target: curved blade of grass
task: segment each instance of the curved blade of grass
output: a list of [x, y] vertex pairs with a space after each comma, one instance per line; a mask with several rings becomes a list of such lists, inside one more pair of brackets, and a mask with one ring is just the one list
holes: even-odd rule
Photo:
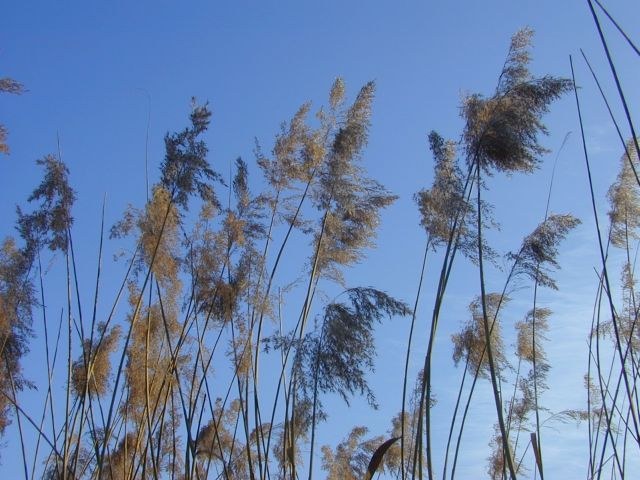
[[365, 475], [364, 480], [371, 480], [376, 472], [378, 468], [381, 463], [384, 456], [387, 451], [400, 437], [392, 437], [379, 446], [376, 450], [372, 456], [367, 469], [367, 473]]

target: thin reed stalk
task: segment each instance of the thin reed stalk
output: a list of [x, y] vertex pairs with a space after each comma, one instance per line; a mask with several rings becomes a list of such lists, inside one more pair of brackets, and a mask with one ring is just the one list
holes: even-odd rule
[[610, 283], [599, 222], [592, 179], [591, 170], [585, 137], [578, 93], [575, 84], [575, 75], [571, 56], [570, 60], [572, 75], [572, 79], [574, 83], [574, 90], [581, 132], [583, 148], [590, 190], [592, 208], [594, 216], [602, 266], [605, 290], [607, 297], [615, 335], [615, 348], [620, 362], [627, 398], [632, 409], [632, 421], [634, 428], [635, 438], [640, 448], [640, 432], [638, 428], [638, 424], [637, 413], [633, 407], [633, 399], [630, 382], [625, 368], [624, 357], [616, 312], [611, 294]]

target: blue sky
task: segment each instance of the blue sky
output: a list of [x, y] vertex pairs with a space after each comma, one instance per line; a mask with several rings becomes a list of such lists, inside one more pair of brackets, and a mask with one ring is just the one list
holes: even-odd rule
[[[492, 94], [513, 32], [526, 25], [535, 29], [533, 72], [570, 77], [569, 54], [573, 55], [584, 104], [586, 128], [602, 216], [608, 210], [603, 197], [617, 172], [621, 148], [579, 52], [582, 47], [600, 76], [619, 118], [621, 111], [586, 2], [572, 0], [419, 2], [347, 1], [182, 2], [104, 1], [96, 2], [9, 2], [0, 14], [0, 75], [17, 79], [29, 90], [23, 96], [0, 96], [0, 120], [8, 129], [11, 155], [0, 158], [0, 204], [3, 236], [12, 232], [14, 206], [23, 201], [40, 178], [35, 160], [57, 149], [58, 140], [78, 195], [75, 233], [85, 279], [93, 276], [102, 199], [107, 196], [107, 225], [116, 221], [129, 202], [141, 207], [145, 198], [145, 136], [149, 117], [148, 153], [151, 181], [157, 179], [157, 168], [163, 157], [163, 135], [184, 127], [191, 97], [209, 101], [214, 115], [207, 138], [212, 166], [225, 173], [231, 161], [241, 155], [252, 166], [254, 137], [269, 151], [280, 125], [307, 99], [320, 108], [335, 77], [344, 77], [350, 99], [367, 80], [377, 84], [369, 144], [362, 161], [371, 175], [400, 197], [384, 214], [376, 249], [348, 274], [349, 284], [375, 285], [413, 304], [424, 240], [412, 194], [431, 184], [432, 164], [425, 135], [434, 128], [447, 138], [459, 139], [462, 124], [457, 111], [465, 93]], [[574, 99], [570, 95], [556, 103], [546, 119], [551, 135], [543, 142], [553, 151], [535, 176], [493, 177], [487, 198], [495, 204], [495, 216], [503, 228], [489, 237], [500, 253], [518, 248], [521, 238], [542, 220], [552, 163], [566, 133], [572, 133], [559, 156], [551, 210], [578, 216], [584, 222], [561, 249], [564, 268], [558, 276], [561, 291], [542, 293], [542, 301], [558, 313], [550, 334], [551, 386], [545, 400], [551, 409], [582, 408], [586, 399], [580, 383], [586, 366], [586, 340], [596, 284], [594, 269], [598, 260]], [[355, 422], [370, 426], [373, 434], [383, 433], [399, 407], [402, 372], [401, 356], [409, 325], [396, 320], [379, 331], [380, 360], [372, 384], [377, 388], [381, 409], [373, 413], [356, 401], [349, 411], [339, 405], [321, 430], [321, 443], [338, 442]], [[477, 273], [461, 261], [447, 297], [448, 307], [439, 335], [435, 385], [443, 419], [460, 374], [452, 368], [449, 337], [467, 317], [467, 305], [478, 292]], [[585, 430], [569, 425], [549, 434], [549, 468], [558, 478], [576, 475], [585, 462]], [[495, 417], [488, 390], [477, 393], [479, 426], [467, 438], [469, 456], [460, 470], [461, 478], [484, 472], [488, 438]], [[637, 61], [607, 26], [630, 105], [638, 105]], [[637, 40], [634, 19], [640, 18], [640, 3], [632, 1], [611, 1], [610, 11]], [[14, 475], [15, 430], [9, 431], [0, 471]], [[427, 334], [424, 314], [413, 369], [417, 371]], [[513, 308], [514, 321], [523, 317], [529, 292], [524, 290]], [[500, 289], [504, 273], [491, 271], [492, 289]], [[30, 365], [37, 365], [42, 353], [34, 344]], [[426, 293], [420, 312], [430, 312], [432, 298]], [[435, 283], [433, 270], [426, 285]], [[106, 262], [106, 270], [121, 268]]]

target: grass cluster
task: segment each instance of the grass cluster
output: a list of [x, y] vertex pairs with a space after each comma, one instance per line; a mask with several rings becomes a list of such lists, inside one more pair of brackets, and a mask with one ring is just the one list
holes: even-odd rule
[[[366, 172], [360, 159], [367, 143], [375, 85], [367, 82], [350, 102], [342, 79], [336, 80], [322, 109], [305, 103], [281, 129], [268, 153], [256, 144], [255, 158], [261, 181], [250, 181], [248, 163], [238, 158], [228, 176], [215, 170], [207, 161], [208, 148], [203, 139], [212, 115], [207, 104], [194, 103], [185, 129], [165, 135], [165, 154], [156, 183], [147, 187], [147, 202], [141, 207], [129, 207], [117, 224], [101, 228], [93, 301], [83, 305], [74, 245], [73, 205], [76, 197], [61, 155], [48, 155], [39, 161], [45, 175], [28, 198], [29, 206], [17, 210], [16, 237], [5, 238], [0, 248], [0, 428], [3, 435], [14, 421], [25, 478], [80, 479], [176, 478], [275, 479], [312, 478], [319, 465], [328, 479], [369, 479], [381, 473], [391, 478], [454, 478], [460, 457], [462, 441], [478, 381], [490, 384], [496, 420], [487, 471], [493, 479], [554, 476], [545, 465], [544, 423], [551, 419], [580, 421], [588, 424], [589, 478], [630, 476], [627, 465], [640, 454], [640, 429], [638, 387], [640, 356], [635, 261], [640, 223], [639, 144], [613, 60], [608, 59], [627, 117], [623, 126], [611, 119], [620, 136], [622, 156], [619, 175], [609, 191], [609, 223], [597, 218], [596, 199], [591, 188], [600, 251], [599, 284], [592, 328], [588, 333], [590, 357], [585, 377], [587, 403], [582, 410], [551, 411], [542, 405], [551, 366], [545, 348], [552, 310], [538, 304], [538, 290], [559, 288], [553, 274], [560, 266], [559, 245], [581, 221], [569, 214], [546, 211], [538, 226], [504, 259], [507, 265], [500, 290], [488, 291], [485, 269], [500, 256], [485, 239], [495, 222], [485, 197], [493, 176], [533, 174], [547, 152], [540, 140], [547, 133], [542, 118], [556, 99], [572, 93], [581, 116], [577, 80], [534, 75], [529, 69], [532, 32], [524, 28], [513, 36], [493, 93], [467, 95], [460, 108], [464, 126], [458, 141], [448, 140], [433, 130], [428, 139], [434, 162], [433, 184], [414, 195], [426, 238], [417, 295], [411, 305], [373, 286], [348, 285], [344, 272], [373, 248], [381, 212], [397, 198]], [[371, 437], [366, 427], [357, 426], [335, 446], [317, 446], [317, 425], [330, 417], [325, 398], [333, 393], [347, 402], [360, 395], [375, 407], [377, 398], [367, 379], [376, 359], [375, 327], [389, 317], [407, 317], [411, 325], [406, 347], [400, 407], [386, 434]], [[448, 433], [446, 445], [434, 445], [434, 402], [433, 363], [439, 320], [446, 307], [448, 280], [460, 255], [474, 265], [480, 287], [460, 331], [452, 336], [453, 360], [462, 372], [452, 417], [444, 420]], [[48, 383], [36, 386], [44, 397], [40, 411], [25, 408], [22, 399], [34, 387], [22, 368], [35, 329], [43, 332]], [[438, 278], [430, 309], [423, 366], [416, 379], [408, 375], [418, 333], [415, 329], [424, 276], [433, 273]], [[103, 299], [103, 242], [108, 237], [122, 246], [126, 270], [114, 298]], [[515, 327], [516, 345], [512, 352], [504, 340], [503, 310], [528, 285], [534, 296]], [[62, 315], [52, 319], [50, 288], [45, 282], [45, 262], [51, 254], [64, 263]], [[610, 267], [615, 250], [625, 257], [619, 286]], [[597, 1], [590, 5], [607, 57], [608, 50], [595, 7], [617, 25]], [[22, 93], [21, 84], [4, 78], [0, 92]], [[63, 396], [53, 379], [64, 370], [66, 379]], [[26, 429], [38, 432], [36, 445], [26, 444]], [[6, 151], [5, 130], [0, 125], [0, 151]], [[585, 161], [591, 183], [588, 151], [584, 142]]]

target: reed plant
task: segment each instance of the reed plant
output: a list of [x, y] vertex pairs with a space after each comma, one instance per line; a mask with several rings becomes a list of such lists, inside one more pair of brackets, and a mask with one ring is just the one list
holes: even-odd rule
[[[640, 335], [635, 273], [640, 209], [639, 147], [632, 116], [600, 23], [602, 13], [637, 54], [638, 48], [598, 0], [589, 4], [625, 114], [624, 127], [610, 114], [621, 141], [620, 171], [608, 193], [608, 227], [599, 216], [583, 129], [583, 144], [601, 262], [591, 330], [585, 332], [589, 343], [584, 407], [555, 411], [544, 406], [551, 363], [546, 351], [553, 311], [538, 300], [542, 289], [557, 290], [561, 243], [581, 222], [571, 214], [551, 211], [552, 177], [539, 225], [506, 253], [497, 252], [486, 238], [498, 225], [487, 197], [494, 175], [534, 174], [546, 154], [543, 117], [557, 99], [573, 92], [581, 127], [583, 123], [577, 79], [533, 75], [530, 66], [533, 31], [524, 28], [513, 36], [492, 94], [469, 94], [459, 109], [463, 124], [459, 141], [448, 140], [433, 130], [427, 137], [434, 167], [433, 184], [414, 195], [426, 239], [412, 305], [372, 285], [351, 285], [345, 271], [366, 258], [367, 249], [373, 248], [382, 213], [397, 197], [367, 173], [364, 162], [376, 84], [367, 82], [349, 102], [345, 82], [339, 77], [330, 88], [327, 105], [317, 109], [305, 102], [281, 128], [268, 151], [256, 142], [254, 163], [238, 158], [227, 166], [210, 164], [205, 135], [212, 119], [209, 104], [193, 101], [185, 128], [164, 136], [165, 154], [144, 205], [129, 207], [115, 225], [105, 225], [104, 207], [92, 286], [79, 281], [78, 237], [72, 211], [76, 195], [60, 151], [41, 158], [42, 179], [16, 213], [16, 236], [4, 239], [0, 248], [0, 431], [20, 443], [23, 477], [56, 479], [213, 478], [254, 480], [312, 478], [322, 470], [327, 479], [416, 478], [454, 478], [465, 455], [464, 437], [473, 427], [469, 411], [484, 381], [496, 414], [484, 421], [494, 424], [486, 470], [490, 478], [553, 478], [543, 426], [575, 421], [587, 424], [588, 478], [633, 476], [628, 467], [640, 455], [640, 428], [638, 390]], [[328, 398], [337, 397], [348, 404], [361, 396], [373, 408], [378, 401], [369, 381], [376, 362], [376, 327], [403, 317], [408, 328], [397, 410], [386, 432], [371, 432], [370, 426], [356, 425], [335, 445], [318, 445], [318, 424], [332, 421]], [[477, 289], [451, 345], [436, 343], [452, 271], [463, 260], [474, 267]], [[461, 373], [449, 419], [438, 418], [434, 360], [448, 348]], [[24, 366], [35, 329], [43, 332], [47, 384], [33, 385]], [[105, 295], [104, 243], [108, 239], [122, 250], [118, 261], [123, 272], [112, 297]], [[36, 386], [41, 397], [40, 409], [27, 409], [23, 400]], [[3, 78], [0, 93], [22, 93], [20, 83]], [[54, 285], [47, 285], [49, 262], [61, 263]], [[418, 341], [425, 351], [418, 374], [412, 379]], [[527, 304], [515, 322], [508, 306]], [[611, 258], [623, 258], [617, 284]], [[446, 440], [434, 435], [435, 421], [445, 426]], [[6, 152], [6, 129], [0, 125], [0, 152]], [[424, 292], [425, 278], [435, 278], [435, 291]], [[486, 272], [502, 262], [501, 278]], [[427, 331], [418, 331], [420, 320], [427, 320]], [[584, 58], [601, 93], [600, 81]]]

